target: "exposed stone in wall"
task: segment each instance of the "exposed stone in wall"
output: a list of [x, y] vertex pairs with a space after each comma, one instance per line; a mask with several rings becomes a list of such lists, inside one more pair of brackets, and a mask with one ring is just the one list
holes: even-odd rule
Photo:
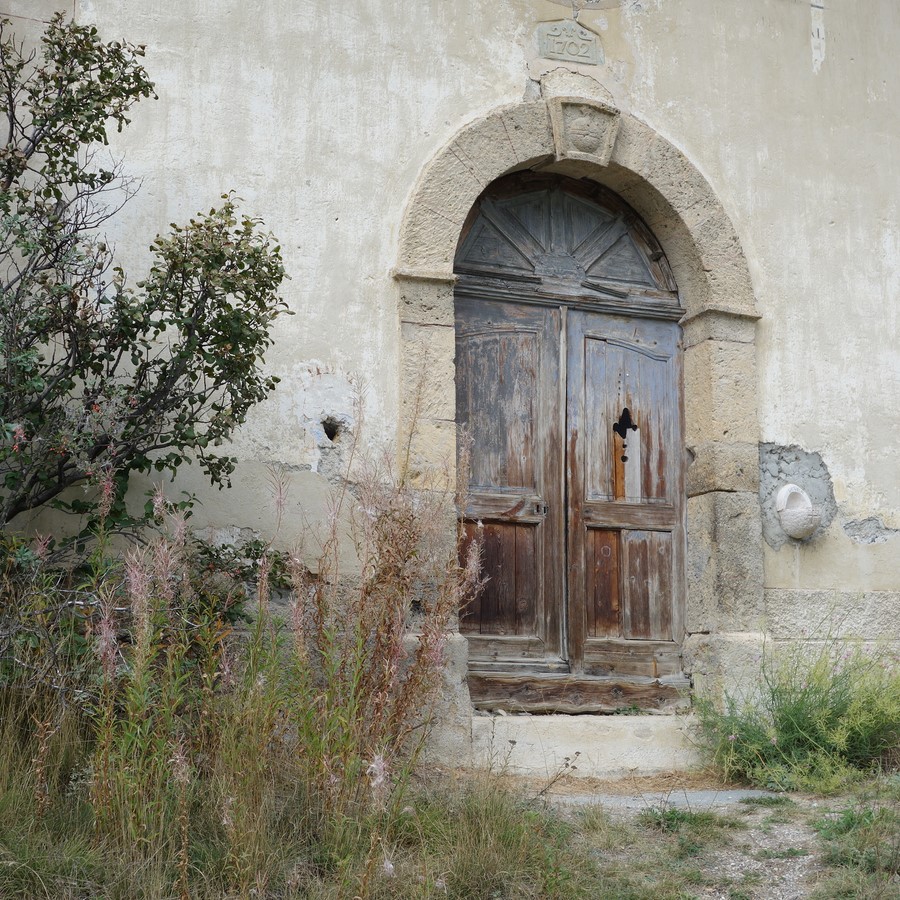
[[695, 696], [721, 703], [726, 694], [742, 701], [749, 702], [757, 698], [760, 684], [759, 672], [766, 639], [762, 632], [747, 632], [734, 633], [696, 634], [688, 636], [684, 644], [683, 662], [685, 671], [692, 675]]
[[880, 638], [900, 639], [900, 591], [880, 591], [850, 592], [838, 590], [804, 590], [766, 589], [765, 594], [767, 631], [776, 639], [832, 639], [859, 638], [872, 640]]
[[844, 523], [843, 528], [845, 532], [854, 542], [862, 544], [881, 544], [900, 533], [900, 529], [893, 528], [886, 526], [880, 517], [871, 516], [860, 520], [851, 520]]
[[756, 495], [749, 492], [725, 492], [717, 491], [688, 499], [687, 526], [688, 532], [686, 632], [694, 633], [749, 631], [756, 628], [763, 614], [763, 567], [761, 555], [752, 551], [760, 542], [759, 508]]
[[789, 483], [796, 484], [806, 492], [821, 515], [820, 525], [808, 540], [813, 540], [827, 529], [837, 514], [837, 510], [831, 477], [820, 454], [816, 452], [809, 452], [795, 445], [783, 446], [772, 443], [762, 443], [759, 450], [760, 470], [760, 480], [759, 493], [762, 516], [763, 537], [773, 549], [779, 549], [787, 542], [792, 540], [782, 529], [775, 506], [776, 496], [779, 489]]
[[321, 437], [318, 442], [319, 450], [318, 473], [334, 484], [339, 484], [348, 476], [346, 452], [353, 439], [350, 426], [351, 422], [349, 415], [325, 415], [319, 424], [321, 429]]

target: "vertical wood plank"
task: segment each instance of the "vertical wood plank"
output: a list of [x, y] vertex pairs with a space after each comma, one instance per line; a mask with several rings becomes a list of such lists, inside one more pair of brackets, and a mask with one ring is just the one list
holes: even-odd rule
[[481, 634], [512, 635], [516, 633], [516, 574], [515, 525], [491, 523], [484, 525], [484, 566], [488, 579], [484, 587], [481, 603], [481, 626]]
[[497, 601], [498, 608], [497, 629], [496, 633], [507, 635], [516, 635], [516, 612], [518, 591], [516, 581], [517, 568], [516, 563], [516, 536], [517, 526], [511, 524], [498, 526], [502, 572], [502, 588]]
[[650, 584], [649, 533], [642, 531], [623, 532], [625, 557], [625, 576], [624, 580], [625, 602], [623, 610], [623, 636], [628, 639], [648, 640], [651, 632], [650, 615]]
[[667, 532], [651, 532], [648, 553], [650, 568], [650, 588], [649, 601], [650, 623], [650, 638], [654, 640], [672, 640], [673, 557], [672, 552], [672, 534]]
[[596, 600], [598, 589], [598, 572], [596, 538], [595, 530], [587, 528], [584, 540], [584, 605], [585, 637], [591, 637], [596, 636], [597, 628], [597, 604]]
[[644, 437], [644, 469], [642, 478], [643, 494], [645, 499], [660, 500], [669, 499], [669, 455], [676, 437], [674, 426], [675, 417], [678, 413], [678, 385], [671, 359], [659, 360], [645, 357], [641, 360], [643, 401], [650, 414], [645, 416], [646, 427]]
[[535, 412], [534, 405], [538, 391], [536, 383], [537, 361], [536, 355], [537, 345], [533, 335], [517, 335], [505, 334], [500, 337], [498, 401], [495, 405], [497, 420], [495, 428], [505, 431], [506, 467], [506, 485], [511, 486], [534, 487], [534, 442]]
[[483, 529], [484, 548], [483, 552], [485, 580], [481, 593], [479, 630], [483, 634], [498, 634], [499, 611], [506, 581], [502, 555], [502, 545], [499, 526], [492, 524], [484, 524]]
[[629, 430], [627, 440], [623, 441], [622, 454], [625, 458], [624, 467], [624, 488], [626, 501], [639, 502], [643, 499], [642, 480], [643, 471], [642, 460], [642, 437], [645, 430], [639, 427], [637, 430]]
[[566, 529], [565, 478], [566, 453], [565, 404], [565, 335], [562, 329], [566, 310], [554, 309], [545, 311], [538, 382], [540, 389], [539, 414], [541, 425], [541, 441], [535, 445], [535, 477], [540, 480], [548, 511], [543, 523], [536, 527], [536, 554], [539, 558], [539, 566], [537, 590], [540, 605], [537, 614], [541, 631], [546, 636], [547, 646], [554, 648], [559, 657], [567, 656], [563, 637], [566, 598]]
[[584, 525], [585, 477], [590, 432], [588, 423], [586, 389], [587, 343], [584, 333], [584, 314], [576, 310], [567, 310], [564, 316], [565, 330], [563, 336], [565, 351], [565, 425], [564, 440], [567, 506], [565, 551], [567, 596], [565, 606], [567, 617], [566, 652], [573, 671], [579, 671], [587, 625], [587, 598], [586, 529]]
[[618, 532], [606, 529], [589, 529], [590, 555], [588, 569], [589, 577], [588, 581], [589, 633], [591, 637], [616, 637], [620, 636], [619, 539]]
[[471, 466], [471, 482], [473, 486], [494, 486], [502, 483], [505, 467], [504, 453], [505, 431], [496, 427], [496, 421], [492, 413], [492, 396], [498, 382], [499, 372], [499, 338], [495, 335], [475, 335], [462, 337], [461, 342], [465, 345], [463, 359], [466, 370], [462, 380], [468, 393], [461, 395], [460, 400], [466, 404], [467, 413], [466, 417], [473, 439]]
[[605, 387], [607, 412], [605, 426], [610, 447], [613, 482], [613, 500], [626, 500], [626, 464], [622, 457], [626, 455], [623, 446], [625, 442], [611, 427], [618, 421], [625, 407], [631, 409], [632, 401], [628, 387], [628, 377], [626, 367], [628, 363], [627, 354], [622, 348], [612, 345], [607, 345], [607, 382]]
[[607, 369], [607, 342], [583, 336], [584, 346], [584, 368], [583, 372], [584, 418], [583, 436], [584, 444], [584, 494], [586, 498], [604, 500], [613, 499], [613, 468], [611, 455], [615, 448], [608, 411], [611, 406], [608, 398]]
[[621, 379], [621, 385], [619, 415], [625, 408], [629, 409], [633, 423], [638, 426], [638, 430], [629, 430], [625, 439], [620, 439], [617, 446], [621, 449], [620, 458], [625, 457], [623, 478], [624, 486], [624, 498], [629, 502], [638, 502], [642, 501], [641, 472], [642, 449], [641, 445], [642, 427], [646, 417], [652, 413], [645, 400], [642, 384], [642, 365], [643, 357], [638, 353], [624, 349], [619, 350]]
[[[460, 611], [460, 631], [466, 633], [478, 633], [480, 630], [482, 590], [477, 593], [466, 607]], [[476, 522], [468, 522], [463, 525], [464, 537], [461, 543], [459, 556], [461, 565], [465, 565], [471, 544], [478, 539], [480, 530]]]
[[519, 635], [533, 634], [537, 632], [536, 609], [535, 599], [538, 591], [538, 583], [537, 560], [535, 550], [537, 526], [521, 525], [515, 528], [515, 566], [516, 570], [515, 581], [516, 598], [515, 611], [515, 633]]

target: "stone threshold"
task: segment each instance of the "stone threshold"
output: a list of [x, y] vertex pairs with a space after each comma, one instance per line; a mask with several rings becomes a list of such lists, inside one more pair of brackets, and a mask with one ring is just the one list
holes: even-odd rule
[[697, 770], [702, 764], [701, 752], [692, 737], [696, 724], [695, 715], [518, 715], [473, 715], [472, 720], [472, 754], [475, 768], [516, 776], [551, 779], [559, 774], [579, 778], [618, 778]]

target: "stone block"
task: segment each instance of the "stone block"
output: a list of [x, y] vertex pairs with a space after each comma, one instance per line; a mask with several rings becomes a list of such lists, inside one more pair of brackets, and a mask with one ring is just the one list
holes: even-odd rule
[[605, 167], [609, 161], [618, 131], [620, 115], [618, 109], [605, 102], [595, 101], [590, 102], [578, 97], [555, 97], [548, 101], [554, 138], [556, 159], [575, 159]]
[[721, 704], [726, 694], [740, 703], [753, 703], [759, 696], [760, 676], [766, 636], [760, 632], [729, 633], [690, 635], [685, 642], [683, 650], [683, 661], [685, 672], [692, 675], [694, 687], [694, 696]]
[[685, 375], [686, 431], [686, 445], [693, 446], [711, 441], [739, 443], [757, 443], [759, 432], [757, 401], [757, 382], [755, 348], [753, 344], [708, 340], [686, 349], [684, 356]]
[[[470, 766], [472, 762], [472, 706], [467, 684], [468, 652], [468, 643], [465, 637], [458, 633], [450, 633], [444, 649], [444, 664], [437, 696], [431, 711], [431, 728], [423, 753], [423, 762], [456, 768]], [[406, 646], [409, 653], [414, 653], [418, 643], [417, 635], [409, 635], [406, 639]]]
[[457, 232], [461, 227], [476, 198], [491, 180], [489, 176], [484, 176], [468, 161], [460, 158], [450, 147], [445, 149], [430, 163], [415, 193], [418, 203], [430, 209], [440, 212], [447, 218], [458, 224]]
[[415, 192], [413, 205], [409, 208], [404, 226], [398, 264], [400, 270], [419, 269], [444, 272], [452, 269], [453, 257], [463, 223], [476, 199], [488, 182], [450, 150], [444, 150], [427, 168]]
[[554, 153], [554, 145], [549, 112], [546, 103], [538, 101], [529, 103], [523, 103], [501, 109], [500, 114], [508, 139], [515, 150], [520, 165], [547, 157], [552, 157]]
[[[453, 256], [462, 223], [457, 223], [444, 217], [440, 212], [417, 203], [408, 213], [404, 222], [400, 250], [398, 258], [398, 267], [404, 270], [436, 272], [446, 272], [448, 277], [452, 274]], [[472, 197], [473, 203], [477, 194]]]
[[406, 447], [409, 446], [409, 475], [412, 485], [419, 488], [443, 490], [455, 482], [457, 426], [455, 422], [446, 420], [420, 418], [413, 434], [409, 436], [406, 423], [402, 423], [399, 432], [399, 438], [401, 462], [405, 461]]
[[900, 641], [900, 591], [876, 591], [852, 592], [837, 590], [809, 590], [765, 589], [766, 624], [768, 631], [778, 640], [837, 639], [857, 638], [874, 640], [891, 636]]
[[454, 281], [411, 278], [397, 275], [400, 288], [399, 310], [401, 322], [428, 325], [454, 326]]
[[[613, 168], [620, 169], [624, 172], [631, 173], [644, 173], [647, 168], [647, 159], [654, 141], [655, 134], [647, 125], [630, 115], [625, 114], [620, 117], [619, 131], [610, 160]], [[615, 189], [620, 190], [626, 185], [617, 183]], [[630, 180], [637, 181], [638, 176], [634, 175]]]
[[608, 778], [685, 771], [699, 766], [702, 760], [691, 735], [695, 723], [692, 716], [663, 715], [657, 716], [604, 716], [525, 715], [475, 716], [472, 721], [473, 761], [476, 767], [499, 773], [550, 780], [569, 763], [577, 767], [569, 773], [576, 778]]
[[689, 634], [699, 632], [755, 630], [760, 627], [764, 615], [762, 542], [759, 505], [757, 495], [747, 492], [733, 493], [715, 492], [689, 498], [688, 505], [687, 578], [686, 630]]
[[456, 404], [455, 387], [455, 329], [451, 326], [425, 325], [403, 323], [401, 327], [401, 402], [406, 416], [416, 415], [431, 419], [454, 420]]
[[[679, 288], [691, 313], [714, 306], [755, 315], [756, 307], [752, 284], [736, 232], [708, 182], [679, 150], [643, 123], [628, 115], [623, 115], [610, 166], [611, 186], [636, 208], [665, 248], [671, 261], [676, 258], [671, 238], [690, 232], [685, 258], [694, 258], [698, 264], [688, 280], [683, 272], [677, 273]], [[674, 215], [678, 220], [677, 224], [665, 225]], [[620, 174], [620, 168], [634, 174], [630, 177]]]
[[758, 316], [711, 308], [694, 315], [686, 317], [682, 321], [685, 347], [691, 347], [706, 340], [723, 341], [742, 343], [754, 343], [756, 324]]
[[[679, 149], [661, 136], [651, 132], [653, 136], [648, 141], [645, 155], [642, 160], [643, 168], [639, 170], [653, 187], [666, 199], [688, 228], [693, 229], [698, 225], [711, 219], [718, 219], [721, 208], [709, 184], [697, 168], [693, 166]], [[730, 223], [725, 223], [729, 231], [733, 230]]]
[[575, 72], [552, 62], [548, 70], [539, 72], [541, 96], [546, 100], [556, 97], [567, 97], [572, 96], [601, 102], [611, 106], [616, 105], [612, 94], [598, 80], [579, 72]]
[[521, 160], [516, 144], [512, 141], [502, 115], [490, 115], [474, 123], [469, 127], [463, 130], [450, 146], [450, 151], [471, 168], [481, 180], [489, 183], [517, 166]]
[[717, 441], [710, 441], [688, 447], [691, 459], [687, 469], [687, 495], [691, 497], [716, 491], [737, 492], [753, 492], [759, 489], [758, 445], [750, 443], [729, 443]]

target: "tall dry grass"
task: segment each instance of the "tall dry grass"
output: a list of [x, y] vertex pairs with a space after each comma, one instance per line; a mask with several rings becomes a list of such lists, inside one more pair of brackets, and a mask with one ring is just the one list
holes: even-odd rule
[[[56, 572], [41, 554], [41, 544], [4, 539], [0, 644], [0, 896], [106, 896], [139, 897], [314, 896], [327, 886], [339, 896], [369, 896], [376, 890], [412, 768], [425, 739], [443, 664], [443, 648], [455, 617], [480, 582], [477, 547], [459, 564], [455, 484], [417, 491], [388, 455], [361, 461], [355, 443], [349, 450], [359, 478], [337, 490], [325, 535], [318, 535], [313, 562], [302, 551], [277, 551], [277, 535], [260, 555], [252, 591], [198, 565], [184, 516], [158, 493], [154, 503], [161, 533], [118, 554], [101, 532], [89, 560], [76, 572]], [[273, 569], [289, 572], [290, 621], [281, 621], [272, 611]], [[276, 530], [286, 503], [286, 478], [273, 471], [273, 508]], [[359, 566], [348, 572], [338, 564], [352, 541]], [[242, 597], [247, 613], [244, 627], [234, 627], [235, 606]]]

